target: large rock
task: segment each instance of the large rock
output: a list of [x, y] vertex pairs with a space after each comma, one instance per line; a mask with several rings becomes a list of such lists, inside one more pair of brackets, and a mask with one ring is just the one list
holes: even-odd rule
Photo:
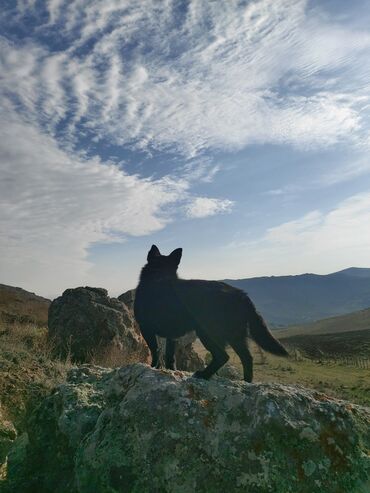
[[[176, 360], [176, 365], [179, 370], [188, 371], [196, 371], [204, 368], [204, 361], [194, 349], [193, 344], [196, 340], [196, 333], [191, 332], [178, 339], [175, 352]], [[131, 312], [134, 318], [133, 308], [134, 310], [135, 290], [132, 289], [119, 296], [118, 299], [124, 303]], [[162, 356], [165, 352], [165, 339], [158, 336], [159, 345], [161, 349]], [[164, 364], [163, 357], [161, 358], [161, 363]]]
[[29, 440], [24, 461], [20, 464], [9, 454], [9, 492], [68, 493], [167, 493], [222, 493], [226, 492], [275, 493], [365, 493], [369, 491], [370, 409], [333, 399], [312, 390], [276, 384], [253, 384], [231, 381], [216, 377], [210, 381], [195, 380], [187, 373], [154, 370], [140, 363], [111, 371], [96, 367], [86, 366], [70, 371], [68, 383], [60, 386], [35, 412], [29, 425]]
[[68, 289], [59, 297], [52, 302], [49, 309], [49, 334], [53, 341], [58, 352], [65, 358], [69, 353], [74, 361], [87, 362], [100, 357], [115, 348], [125, 354], [129, 360], [144, 361], [148, 359], [148, 349], [137, 328], [132, 311], [127, 308], [125, 304], [117, 299], [109, 297], [106, 290], [102, 288], [84, 287], [80, 287], [73, 289]]
[[[176, 360], [176, 367], [180, 370], [193, 372], [201, 369], [205, 367], [203, 359], [200, 356], [194, 349], [193, 344], [197, 338], [195, 332], [191, 332], [186, 334], [182, 337], [178, 339], [176, 346], [175, 352]], [[165, 339], [158, 338], [162, 347], [162, 351], [164, 352], [165, 344]]]

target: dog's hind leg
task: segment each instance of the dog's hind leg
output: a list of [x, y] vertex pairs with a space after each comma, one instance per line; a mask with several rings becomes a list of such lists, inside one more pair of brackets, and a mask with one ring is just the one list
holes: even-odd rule
[[176, 370], [175, 353], [176, 341], [173, 339], [167, 338], [166, 341], [165, 363], [165, 366], [167, 369]]
[[212, 359], [208, 366], [203, 370], [199, 370], [194, 373], [192, 377], [199, 378], [208, 379], [222, 367], [228, 360], [229, 356], [223, 347], [219, 345], [206, 334], [202, 331], [197, 330], [197, 334], [200, 340], [206, 349], [211, 353]]
[[249, 350], [247, 345], [247, 341], [246, 336], [242, 338], [235, 339], [229, 341], [230, 345], [238, 355], [242, 363], [244, 376], [244, 380], [248, 382], [252, 382], [253, 376], [253, 358]]

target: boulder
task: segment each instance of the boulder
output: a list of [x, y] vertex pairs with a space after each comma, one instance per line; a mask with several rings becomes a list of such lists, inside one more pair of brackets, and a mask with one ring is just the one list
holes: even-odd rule
[[[176, 358], [176, 364], [178, 369], [180, 370], [193, 372], [201, 369], [205, 367], [203, 359], [200, 356], [194, 349], [193, 344], [197, 338], [195, 332], [191, 332], [178, 339], [175, 352]], [[161, 343], [164, 351], [165, 344], [163, 339]]]
[[135, 322], [132, 311], [128, 309], [124, 303], [115, 298], [110, 298], [106, 290], [102, 288], [84, 287], [64, 290], [63, 295], [52, 302], [49, 308], [48, 326], [50, 339], [51, 337], [58, 353], [64, 357], [70, 355], [73, 361], [80, 362], [87, 362], [98, 359], [114, 350], [126, 355], [129, 361], [146, 361], [148, 357], [148, 350]]
[[231, 380], [241, 380], [243, 379], [243, 375], [241, 370], [230, 363], [227, 363], [217, 371], [217, 375], [221, 377], [230, 379]]
[[124, 293], [119, 296], [118, 297], [117, 299], [123, 302], [129, 310], [133, 313], [134, 309], [135, 293], [136, 290], [135, 289], [131, 289]]
[[[176, 365], [179, 370], [188, 371], [196, 371], [205, 367], [204, 361], [194, 349], [193, 344], [196, 340], [196, 333], [191, 332], [178, 339], [175, 352], [176, 360]], [[133, 308], [134, 309], [135, 289], [125, 292], [117, 298], [124, 303], [131, 312], [134, 318]], [[165, 350], [165, 339], [158, 336], [159, 345], [163, 356]], [[160, 359], [163, 365], [163, 357]]]
[[275, 384], [251, 384], [216, 377], [209, 381], [194, 379], [186, 372], [155, 370], [143, 364], [134, 364], [119, 369], [111, 370], [86, 365], [71, 371], [67, 383], [59, 386], [34, 413], [28, 427], [29, 442], [21, 465], [9, 454], [9, 492], [67, 493], [145, 492], [156, 493], [222, 493], [226, 492], [246, 493], [306, 493], [369, 492], [370, 409], [331, 398], [321, 393], [300, 387]]

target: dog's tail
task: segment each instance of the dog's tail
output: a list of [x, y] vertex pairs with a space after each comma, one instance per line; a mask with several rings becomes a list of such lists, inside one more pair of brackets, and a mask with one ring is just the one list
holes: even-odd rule
[[284, 356], [288, 356], [288, 352], [283, 346], [272, 334], [268, 328], [263, 318], [258, 312], [255, 307], [252, 301], [247, 296], [247, 311], [248, 317], [249, 333], [253, 340], [263, 349], [275, 355]]

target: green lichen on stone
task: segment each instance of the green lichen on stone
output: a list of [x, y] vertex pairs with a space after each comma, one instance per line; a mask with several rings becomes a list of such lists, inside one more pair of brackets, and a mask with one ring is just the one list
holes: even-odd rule
[[272, 384], [253, 384], [216, 378], [208, 382], [194, 379], [187, 373], [154, 370], [144, 365], [138, 364], [111, 371], [87, 366], [71, 375], [68, 384], [59, 387], [40, 407], [30, 424], [26, 463], [28, 468], [38, 468], [38, 491], [48, 493], [127, 493], [220, 493], [225, 491], [239, 493], [310, 493], [365, 492], [370, 471], [370, 409], [331, 399], [305, 388]]

